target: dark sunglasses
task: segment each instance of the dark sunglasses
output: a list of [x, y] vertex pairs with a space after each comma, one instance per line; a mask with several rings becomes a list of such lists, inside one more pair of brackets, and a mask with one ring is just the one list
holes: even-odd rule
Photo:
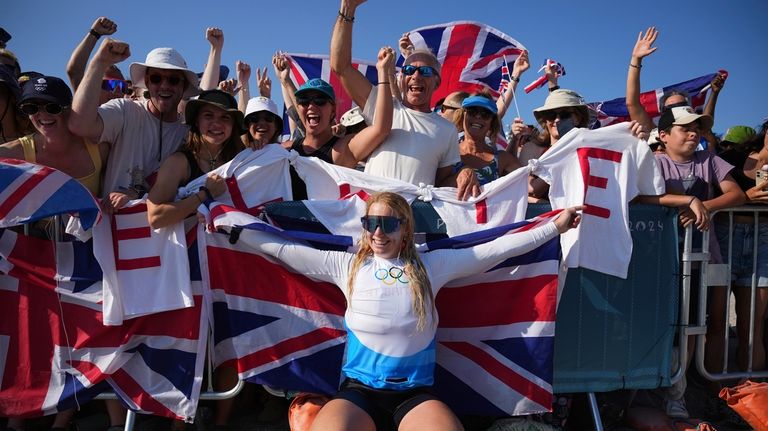
[[121, 93], [125, 93], [128, 87], [125, 81], [117, 79], [103, 79], [102, 82], [101, 89], [110, 92], [115, 92], [116, 89], [119, 89]]
[[365, 216], [360, 218], [364, 229], [372, 234], [374, 233], [379, 226], [384, 234], [389, 234], [395, 232], [400, 228], [401, 221], [399, 218], [392, 216]]
[[419, 66], [407, 65], [402, 67], [402, 71], [405, 75], [410, 76], [414, 74], [418, 71], [423, 77], [430, 77], [437, 74], [436, 69], [430, 66]]
[[22, 112], [27, 115], [36, 115], [40, 110], [41, 106], [46, 113], [53, 115], [58, 115], [62, 113], [65, 108], [64, 106], [54, 103], [39, 104], [33, 103], [24, 103], [19, 106], [19, 108]]
[[449, 110], [455, 110], [460, 108], [444, 104], [440, 106], [440, 112], [443, 113], [444, 113]]
[[148, 76], [151, 83], [156, 85], [161, 83], [164, 79], [169, 85], [174, 86], [178, 85], [182, 82], [183, 78], [175, 75], [169, 76], [164, 76], [157, 74], [152, 74]]
[[277, 120], [273, 114], [265, 113], [261, 113], [259, 114], [255, 114], [249, 115], [246, 119], [246, 123], [256, 123], [260, 121], [272, 124]]
[[566, 120], [572, 117], [573, 113], [572, 111], [558, 110], [552, 111], [546, 111], [541, 114], [541, 117], [546, 121], [553, 121], [558, 117], [562, 120]]
[[475, 116], [479, 116], [481, 119], [486, 120], [491, 119], [494, 114], [491, 112], [487, 110], [482, 108], [470, 107], [471, 108], [466, 108], [466, 113], [471, 117]]
[[297, 104], [305, 107], [311, 105], [309, 104], [314, 104], [315, 106], [322, 107], [329, 103], [330, 99], [326, 97], [318, 96], [313, 97], [297, 97]]

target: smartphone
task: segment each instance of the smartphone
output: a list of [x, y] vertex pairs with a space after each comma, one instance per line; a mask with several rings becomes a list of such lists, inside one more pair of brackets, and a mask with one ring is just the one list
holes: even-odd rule
[[0, 44], [5, 45], [12, 37], [4, 28], [0, 27]]
[[[756, 181], [756, 185], [760, 185], [765, 182], [768, 181], [768, 171], [763, 170], [761, 169], [762, 170], [757, 170], [755, 173]], [[768, 187], [768, 183], [764, 186]]]

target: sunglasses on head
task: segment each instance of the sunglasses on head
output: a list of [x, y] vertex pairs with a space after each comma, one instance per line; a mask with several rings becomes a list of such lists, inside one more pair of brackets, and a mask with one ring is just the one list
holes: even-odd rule
[[315, 106], [322, 107], [326, 105], [330, 100], [329, 98], [321, 96], [316, 96], [314, 97], [297, 97], [297, 103], [302, 106], [308, 106], [313, 103]]
[[401, 69], [404, 74], [408, 76], [414, 75], [418, 71], [422, 77], [430, 77], [437, 74], [436, 69], [430, 66], [422, 66], [405, 65]]
[[468, 107], [470, 108], [466, 108], [466, 113], [471, 117], [475, 116], [479, 116], [481, 119], [486, 120], [491, 119], [494, 114], [486, 109], [474, 107]]
[[363, 216], [361, 220], [363, 228], [371, 234], [375, 233], [376, 229], [380, 227], [383, 233], [388, 234], [395, 232], [400, 228], [401, 221], [399, 218], [392, 216]]
[[57, 115], [62, 113], [65, 108], [64, 106], [54, 103], [36, 104], [38, 103], [24, 103], [19, 106], [19, 108], [22, 112], [27, 115], [35, 115], [40, 111], [40, 107], [49, 114], [53, 115]]
[[256, 123], [260, 121], [263, 121], [267, 123], [273, 123], [277, 120], [274, 115], [269, 113], [258, 113], [251, 115], [246, 119], [247, 123]]
[[572, 111], [562, 110], [555, 110], [553, 111], [546, 111], [541, 114], [542, 118], [546, 121], [553, 121], [558, 117], [562, 120], [566, 120], [572, 117], [573, 113]]
[[183, 78], [177, 75], [165, 76], [158, 74], [152, 74], [148, 76], [151, 83], [156, 85], [159, 84], [165, 80], [169, 85], [174, 86], [179, 85], [182, 81]]
[[125, 81], [117, 79], [103, 79], [101, 89], [110, 92], [115, 92], [116, 89], [119, 89], [121, 93], [125, 93], [127, 91], [128, 87]]

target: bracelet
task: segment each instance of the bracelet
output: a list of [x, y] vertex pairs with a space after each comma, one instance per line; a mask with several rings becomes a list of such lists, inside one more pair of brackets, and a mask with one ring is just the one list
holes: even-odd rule
[[559, 85], [555, 85], [555, 86], [549, 88], [549, 92], [552, 92], [561, 88], [560, 87]]
[[391, 83], [387, 81], [381, 81], [377, 83], [377, 85], [381, 85], [384, 84], [388, 85]]
[[342, 19], [345, 22], [351, 23], [354, 22], [355, 17], [350, 17], [346, 15], [340, 10], [339, 10], [338, 14]]
[[92, 29], [90, 29], [89, 32], [90, 35], [94, 37], [94, 38], [98, 40], [101, 36], [102, 35]]
[[518, 83], [520, 82], [520, 78], [519, 77], [511, 76], [510, 75], [510, 80], [514, 82]]
[[690, 207], [690, 206], [697, 197], [695, 196], [694, 195], [688, 203], [687, 206]]
[[197, 193], [192, 194], [199, 200], [200, 204], [203, 204], [203, 200], [202, 199], [199, 195], [198, 193], [200, 192], [195, 192]]
[[204, 191], [207, 200], [213, 201], [214, 199], [210, 191], [207, 187], [203, 186], [202, 185], [199, 189], [199, 191]]
[[637, 69], [641, 69], [642, 67], [642, 65], [640, 64], [636, 64], [638, 65], [630, 63], [629, 62], [629, 66]]

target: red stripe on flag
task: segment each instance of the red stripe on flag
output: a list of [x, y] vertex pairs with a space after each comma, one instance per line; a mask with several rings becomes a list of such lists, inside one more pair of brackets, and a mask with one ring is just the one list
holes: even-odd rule
[[140, 227], [121, 229], [116, 230], [116, 237], [115, 239], [119, 241], [124, 240], [138, 239], [143, 238], [147, 238], [151, 236], [151, 228], [147, 226], [148, 227]]
[[512, 389], [525, 397], [530, 399], [544, 407], [551, 409], [552, 399], [552, 393], [517, 373], [481, 349], [468, 343], [462, 342], [441, 342], [444, 346], [462, 355], [471, 360]]
[[[345, 312], [345, 301], [341, 291], [335, 284], [314, 281], [300, 274], [290, 272], [283, 266], [269, 262], [263, 257], [250, 253], [209, 246], [207, 250], [210, 276], [211, 289], [223, 289], [226, 293], [260, 300], [273, 302], [343, 316]], [[264, 288], [255, 289], [252, 280], [258, 280]]]
[[483, 199], [475, 203], [476, 217], [476, 224], [483, 224], [487, 223], [487, 199]]
[[144, 203], [130, 207], [126, 207], [122, 208], [118, 211], [118, 214], [122, 215], [139, 214], [137, 213], [147, 212], [147, 205]]
[[31, 175], [12, 193], [0, 205], [0, 218], [5, 218], [10, 211], [47, 177], [55, 171], [50, 168], [44, 167]]
[[[444, 328], [457, 328], [480, 327], [535, 321], [554, 321], [556, 308], [557, 276], [552, 274], [536, 276], [521, 280], [510, 280], [487, 283], [481, 283], [458, 287], [448, 287], [441, 289], [436, 299], [436, 305], [440, 312], [439, 327]], [[466, 310], [483, 310], [483, 313], [467, 313]]]
[[345, 197], [349, 196], [351, 192], [351, 188], [350, 184], [346, 183], [343, 183], [339, 185], [339, 194], [340, 198], [338, 199], [345, 199]]
[[238, 372], [244, 372], [274, 361], [291, 356], [296, 352], [310, 348], [324, 342], [332, 340], [346, 335], [346, 331], [330, 328], [319, 328], [309, 333], [280, 342], [266, 349], [261, 350], [245, 356], [238, 360]]
[[476, 24], [458, 24], [452, 29], [450, 39], [442, 67], [441, 86], [433, 93], [431, 104], [433, 105], [440, 99], [445, 97], [452, 92], [462, 90], [472, 93], [480, 90], [483, 86], [464, 83], [461, 80], [461, 73], [466, 66], [468, 61], [468, 55], [474, 51], [475, 42], [479, 33], [480, 29]]
[[138, 405], [140, 409], [151, 412], [156, 415], [183, 420], [184, 418], [178, 416], [164, 405], [156, 400], [142, 388], [140, 384], [133, 379], [128, 373], [121, 369], [110, 376], [117, 385], [132, 401]]

